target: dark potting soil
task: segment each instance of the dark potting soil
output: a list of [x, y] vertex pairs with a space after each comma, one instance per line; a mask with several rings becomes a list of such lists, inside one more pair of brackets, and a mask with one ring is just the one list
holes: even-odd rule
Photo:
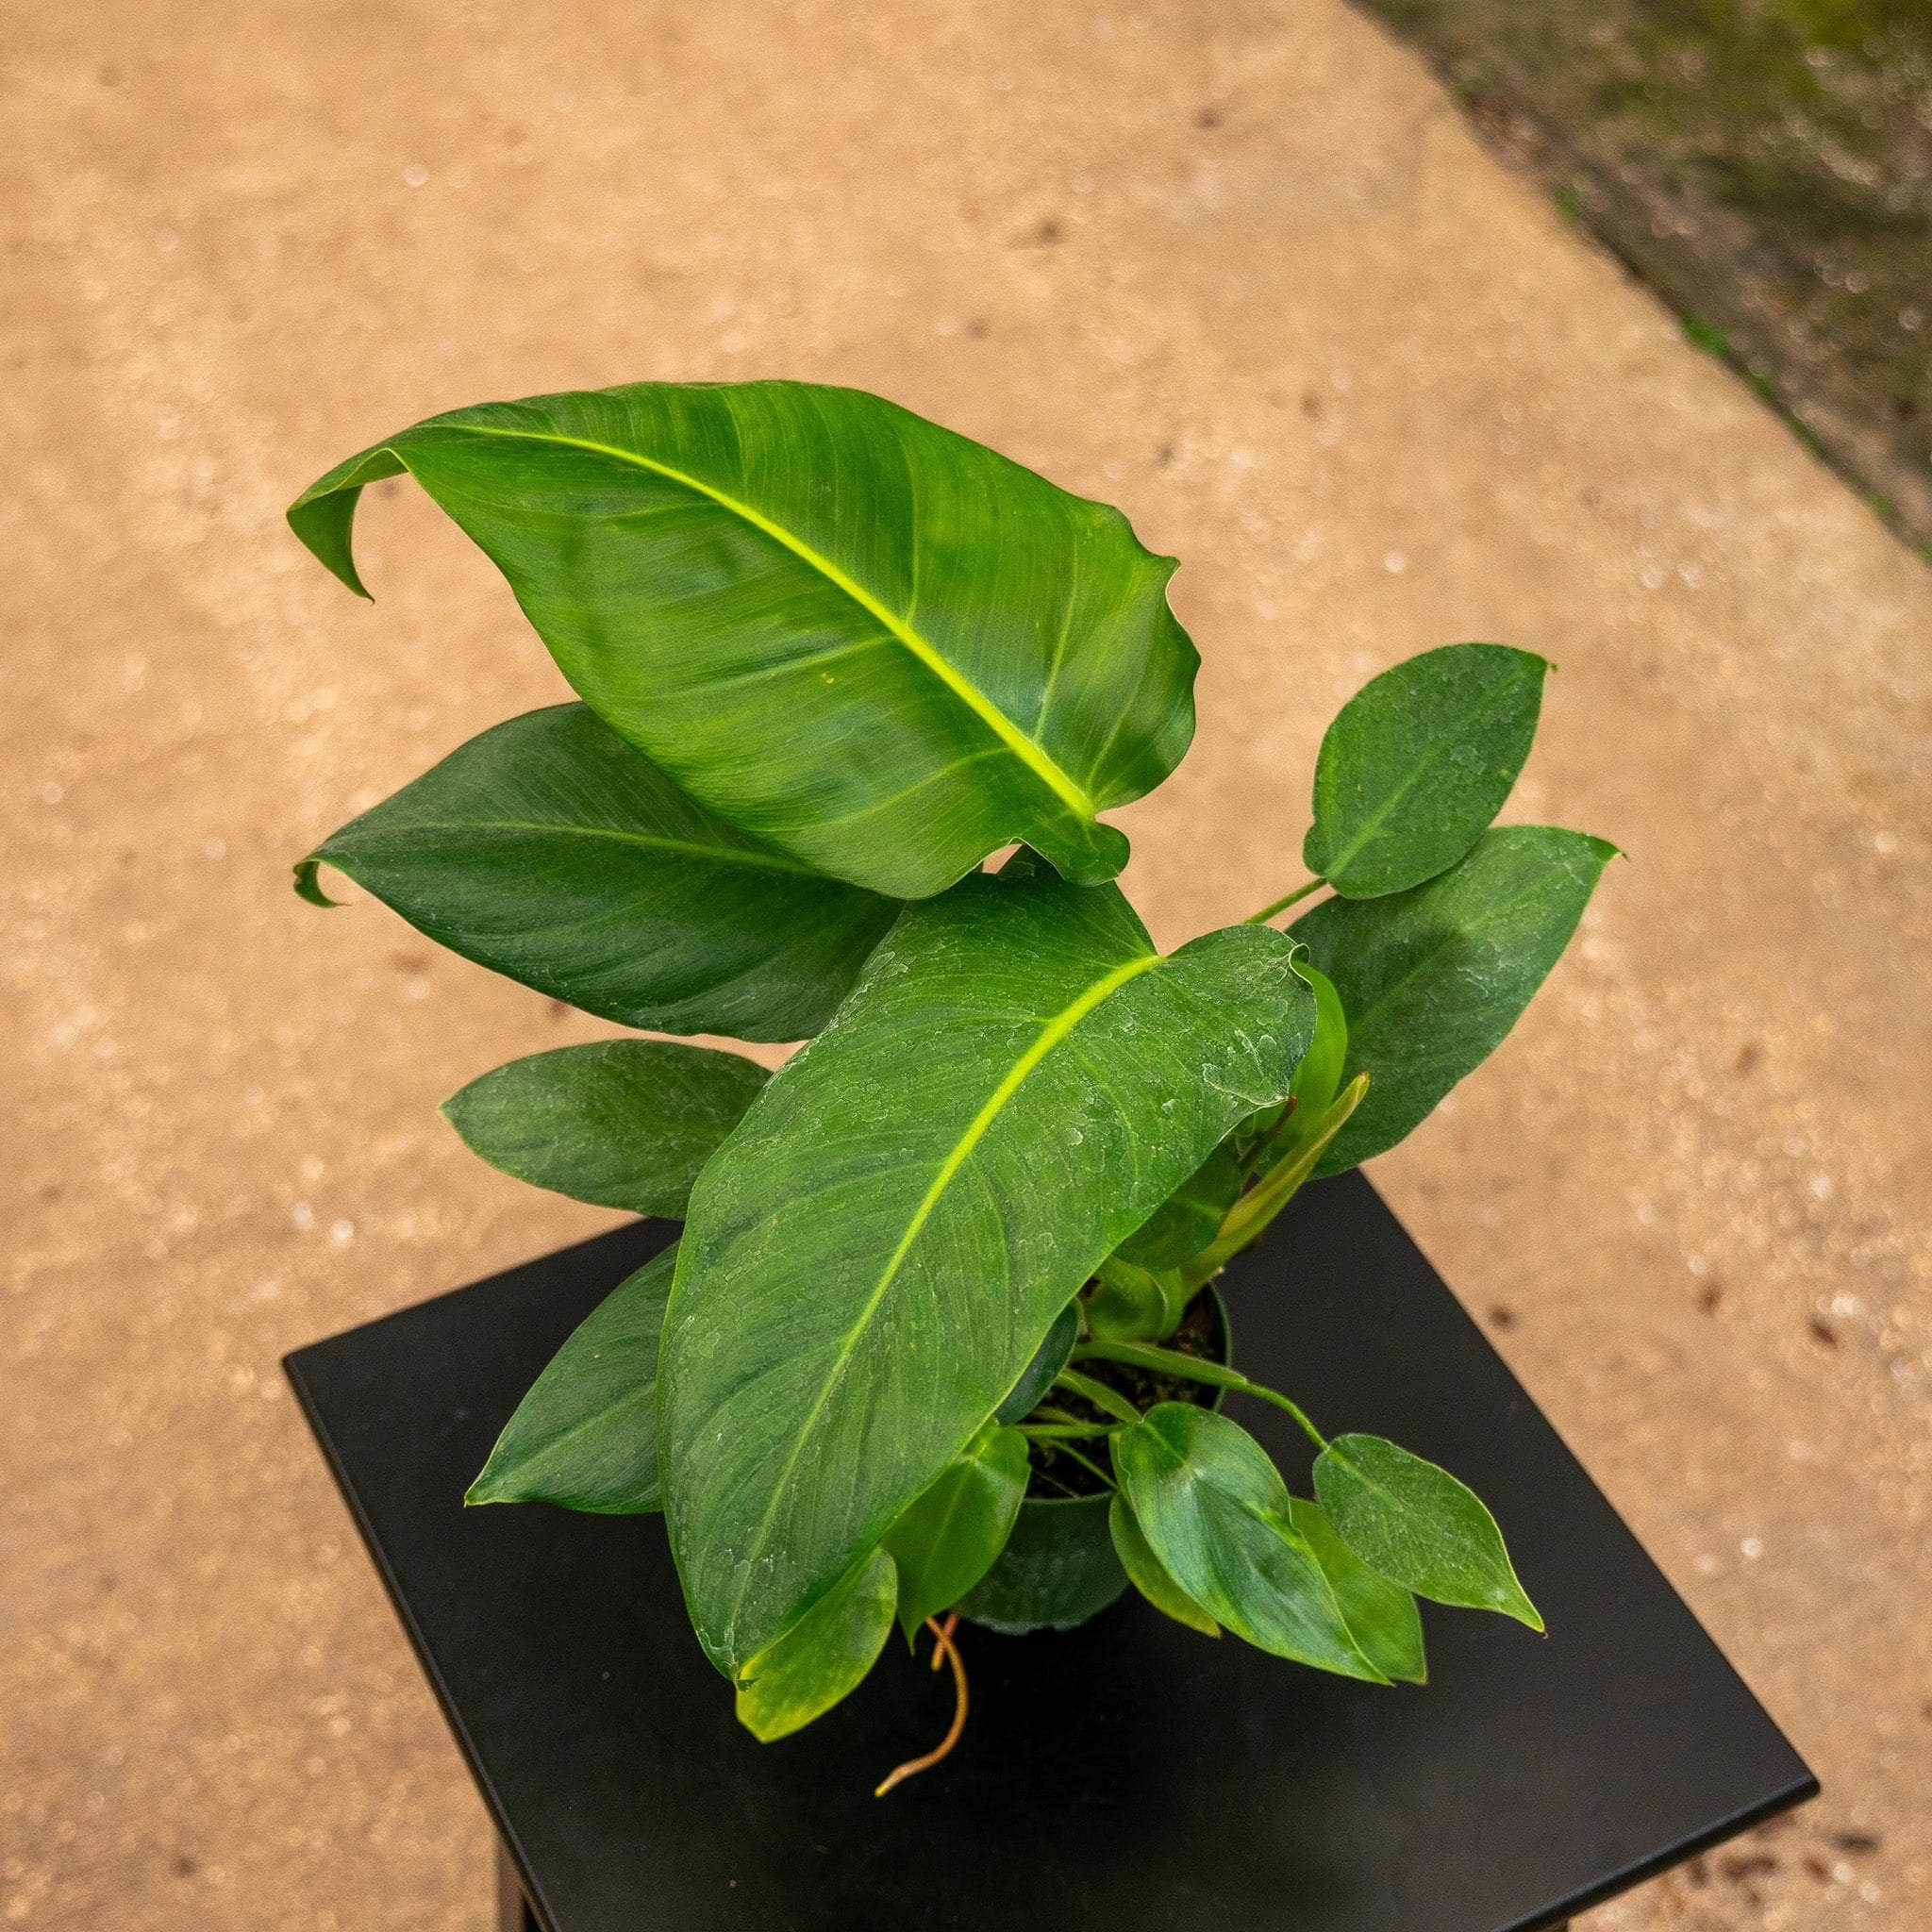
[[[1142, 1412], [1167, 1400], [1211, 1405], [1217, 1392], [1208, 1385], [1177, 1375], [1116, 1362], [1090, 1359], [1077, 1364], [1082, 1374], [1111, 1388]], [[1036, 1440], [1029, 1444], [1032, 1474], [1028, 1494], [1050, 1498], [1098, 1494], [1112, 1486], [1055, 1442]], [[1216, 1363], [1224, 1359], [1225, 1349], [1219, 1308], [1212, 1294], [1197, 1293], [1175, 1331], [1158, 1345], [1167, 1349]], [[1063, 1389], [1054, 1389], [1045, 1403], [1060, 1414], [1104, 1424], [1113, 1421], [1083, 1397]], [[1096, 1437], [1072, 1445], [1085, 1457], [1111, 1475], [1107, 1437]]]

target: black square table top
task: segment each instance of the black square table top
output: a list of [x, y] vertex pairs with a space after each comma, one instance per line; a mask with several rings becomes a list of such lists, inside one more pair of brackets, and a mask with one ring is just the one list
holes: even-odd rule
[[[689, 1629], [659, 1518], [592, 1518], [536, 1506], [463, 1510], [460, 1497], [526, 1385], [583, 1314], [675, 1230], [640, 1222], [294, 1353], [288, 1372], [547, 1932], [1534, 1932], [1816, 1792], [1812, 1775], [1365, 1180], [1349, 1174], [1308, 1189], [1224, 1282], [1244, 1372], [1292, 1392], [1324, 1429], [1381, 1432], [1459, 1474], [1491, 1505], [1550, 1630], [1544, 1640], [1500, 1617], [1424, 1608], [1432, 1678], [1426, 1689], [1373, 1687], [1317, 1674], [1174, 1624], [1131, 1596], [1076, 1632], [1009, 1640], [966, 1625], [974, 1715], [953, 1757], [878, 1801], [870, 1793], [887, 1769], [936, 1742], [951, 1718], [952, 1688], [892, 1639], [862, 1690], [807, 1730], [773, 1746], [752, 1740]], [[1284, 1415], [1248, 1403], [1240, 1413], [1304, 1493], [1309, 1452]]]

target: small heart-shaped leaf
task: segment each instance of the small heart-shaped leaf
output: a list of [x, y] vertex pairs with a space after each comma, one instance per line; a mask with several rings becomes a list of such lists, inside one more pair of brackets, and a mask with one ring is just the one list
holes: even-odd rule
[[512, 1061], [467, 1085], [443, 1105], [442, 1112], [472, 1152], [508, 1174], [579, 1200], [649, 1215], [681, 1219], [696, 1174], [735, 1125], [768, 1077], [766, 1070], [741, 1056], [662, 1041], [620, 1040], [560, 1048]]
[[898, 1618], [908, 1641], [926, 1619], [960, 1601], [991, 1568], [1005, 1545], [1028, 1487], [1029, 1461], [1026, 1439], [1016, 1427], [989, 1427], [901, 1517], [882, 1541], [899, 1568]]
[[1357, 1643], [1315, 1554], [1291, 1524], [1287, 1489], [1261, 1444], [1230, 1419], [1194, 1405], [1168, 1402], [1150, 1409], [1140, 1424], [1113, 1438], [1113, 1459], [1120, 1486], [1158, 1563], [1200, 1608], [1250, 1643], [1272, 1654], [1345, 1675], [1380, 1683], [1388, 1680]]
[[1383, 1152], [1404, 1139], [1506, 1036], [1566, 945], [1614, 848], [1603, 840], [1556, 828], [1513, 825], [1489, 830], [1459, 865], [1410, 891], [1374, 900], [1330, 899], [1315, 907], [1290, 928], [1333, 982], [1347, 1015], [1346, 1077], [1367, 1072], [1373, 1082], [1362, 1104], [1320, 1160], [1317, 1174], [1335, 1174]]
[[1449, 1473], [1380, 1437], [1352, 1433], [1332, 1440], [1314, 1463], [1314, 1482], [1318, 1498], [1339, 1535], [1374, 1571], [1431, 1601], [1460, 1607], [1494, 1610], [1541, 1632], [1544, 1623], [1518, 1581], [1494, 1518], [1474, 1492]]
[[1118, 1556], [1134, 1588], [1153, 1606], [1171, 1618], [1208, 1636], [1217, 1638], [1222, 1634], [1220, 1624], [1188, 1595], [1162, 1566], [1143, 1534], [1124, 1493], [1117, 1490], [1109, 1505], [1109, 1531]]
[[1513, 787], [1534, 737], [1548, 663], [1532, 653], [1492, 643], [1461, 643], [1424, 652], [1373, 678], [1338, 714], [1322, 741], [1313, 788], [1314, 821], [1305, 841], [1304, 861], [1344, 897], [1364, 898], [1407, 890], [1460, 860], [1491, 824]]
[[1421, 1684], [1427, 1679], [1421, 1617], [1413, 1593], [1370, 1568], [1341, 1540], [1317, 1503], [1294, 1497], [1290, 1506], [1291, 1520], [1313, 1551], [1336, 1596], [1347, 1624], [1366, 1657], [1391, 1680]]

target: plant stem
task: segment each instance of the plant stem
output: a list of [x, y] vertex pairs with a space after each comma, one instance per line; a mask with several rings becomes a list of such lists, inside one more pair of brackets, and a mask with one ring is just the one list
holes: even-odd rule
[[1110, 1490], [1117, 1487], [1112, 1477], [1083, 1453], [1074, 1448], [1071, 1443], [1064, 1441], [1055, 1441], [1051, 1446], [1058, 1453], [1068, 1456]]
[[1061, 1444], [1070, 1440], [1104, 1439], [1127, 1425], [1120, 1423], [1081, 1424], [1076, 1423], [1063, 1425], [1055, 1424], [1027, 1424], [1019, 1425], [1021, 1432], [1030, 1440], [1044, 1441]]
[[1319, 876], [1307, 882], [1247, 918], [1243, 924], [1263, 924], [1326, 884], [1326, 880]]
[[[1046, 1424], [1077, 1424], [1097, 1434], [1106, 1432], [1118, 1424], [1101, 1424], [1079, 1417], [1065, 1407], [1042, 1402], [1032, 1413], [1042, 1418]], [[1021, 1424], [1023, 1430], [1032, 1425]]]
[[1069, 1369], [1061, 1372], [1056, 1378], [1055, 1386], [1066, 1388], [1124, 1424], [1133, 1424], [1140, 1420], [1140, 1410], [1105, 1383]]
[[1252, 1177], [1257, 1172], [1268, 1166], [1278, 1151], [1297, 1138], [1302, 1124], [1295, 1117], [1299, 1109], [1297, 1097], [1291, 1094], [1285, 1104], [1281, 1117], [1248, 1151], [1239, 1163], [1244, 1178]]
[[1304, 1138], [1234, 1203], [1224, 1218], [1216, 1240], [1183, 1269], [1183, 1285], [1191, 1288], [1208, 1278], [1257, 1240], [1313, 1172], [1319, 1158], [1356, 1108], [1369, 1087], [1368, 1074], [1358, 1074], [1323, 1114], [1303, 1127]]
[[1093, 1342], [1075, 1349], [1075, 1358], [1113, 1360], [1157, 1372], [1171, 1374], [1264, 1400], [1287, 1411], [1319, 1449], [1325, 1449], [1328, 1443], [1299, 1406], [1282, 1393], [1254, 1382], [1235, 1371], [1177, 1352], [1135, 1342]]

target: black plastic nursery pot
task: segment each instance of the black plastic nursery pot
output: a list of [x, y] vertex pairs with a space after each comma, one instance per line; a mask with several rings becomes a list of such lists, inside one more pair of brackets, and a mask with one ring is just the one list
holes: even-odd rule
[[[1814, 1794], [1808, 1771], [1365, 1180], [1353, 1174], [1309, 1187], [1223, 1281], [1245, 1374], [1290, 1389], [1324, 1427], [1382, 1432], [1461, 1474], [1492, 1507], [1550, 1630], [1544, 1640], [1502, 1618], [1424, 1609], [1432, 1680], [1424, 1688], [1369, 1686], [1286, 1665], [1226, 1637], [1209, 1641], [1129, 1595], [1066, 1628], [1008, 1637], [979, 1622], [959, 1629], [974, 1701], [964, 1742], [941, 1766], [874, 1800], [884, 1772], [938, 1740], [952, 1712], [951, 1686], [892, 1642], [861, 1690], [812, 1726], [773, 1746], [752, 1740], [690, 1631], [659, 1518], [591, 1518], [535, 1506], [463, 1510], [461, 1494], [528, 1382], [597, 1300], [673, 1237], [666, 1224], [637, 1224], [300, 1351], [287, 1362], [294, 1386], [489, 1807], [503, 1848], [502, 1924], [547, 1932], [1536, 1932]], [[1240, 1414], [1306, 1494], [1308, 1451], [1286, 1416], [1245, 1403]], [[1076, 1607], [1118, 1587], [1096, 1561], [1055, 1603]], [[1081, 1538], [1041, 1527], [1064, 1569]], [[1027, 1504], [1021, 1523], [1051, 1524], [1053, 1504]]]

